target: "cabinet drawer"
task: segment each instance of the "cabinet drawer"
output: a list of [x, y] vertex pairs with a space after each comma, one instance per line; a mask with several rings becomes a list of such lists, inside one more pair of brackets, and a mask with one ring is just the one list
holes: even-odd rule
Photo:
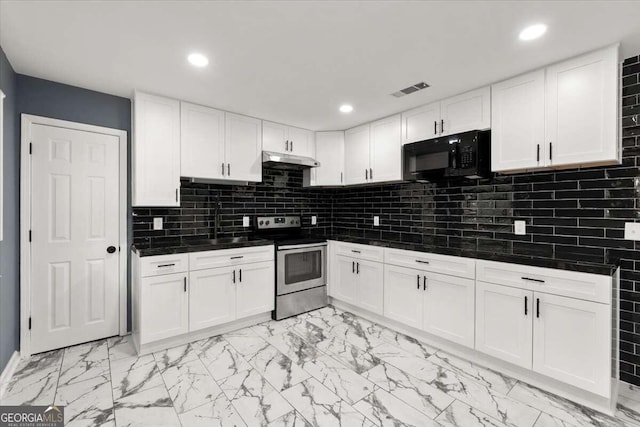
[[189, 270], [188, 263], [188, 254], [183, 253], [181, 254], [176, 254], [152, 256], [140, 258], [140, 273], [141, 277], [148, 277], [168, 274], [185, 272]]
[[578, 272], [489, 261], [478, 260], [476, 264], [476, 280], [485, 282], [504, 285], [575, 298], [609, 304], [611, 303], [611, 296], [612, 278], [608, 276]]
[[191, 271], [242, 264], [274, 260], [274, 246], [269, 245], [267, 246], [259, 246], [244, 248], [226, 249], [189, 253], [189, 267]]
[[400, 266], [428, 271], [460, 277], [473, 279], [475, 276], [475, 259], [452, 256], [412, 251], [397, 249], [385, 248], [385, 263]]
[[359, 259], [383, 262], [384, 258], [384, 248], [376, 246], [343, 242], [333, 242], [335, 246], [335, 254], [347, 256]]

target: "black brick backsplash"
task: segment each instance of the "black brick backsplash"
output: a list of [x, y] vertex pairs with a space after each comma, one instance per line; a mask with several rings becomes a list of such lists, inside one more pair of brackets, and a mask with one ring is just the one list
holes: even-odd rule
[[[134, 209], [134, 243], [149, 247], [178, 244], [181, 239], [213, 236], [213, 200], [218, 193], [222, 201], [222, 230], [225, 235], [241, 235], [249, 232], [242, 228], [242, 215], [281, 214], [301, 214], [305, 229], [310, 233], [343, 235], [396, 242], [420, 243], [437, 247], [471, 249], [482, 251], [601, 263], [621, 259], [621, 315], [620, 374], [622, 380], [640, 386], [640, 242], [624, 240], [624, 222], [640, 220], [640, 93], [637, 89], [640, 82], [640, 56], [625, 59], [622, 69], [622, 127], [623, 165], [617, 166], [494, 176], [490, 179], [449, 181], [434, 183], [403, 183], [334, 189], [303, 189], [301, 172], [264, 169], [263, 183], [246, 186], [226, 186], [182, 183], [181, 209]], [[513, 235], [513, 223], [515, 219], [527, 221], [527, 235]], [[152, 216], [164, 216], [166, 230], [151, 231]], [[310, 226], [310, 215], [318, 215], [318, 226]], [[373, 215], [380, 215], [380, 226], [373, 227]]]

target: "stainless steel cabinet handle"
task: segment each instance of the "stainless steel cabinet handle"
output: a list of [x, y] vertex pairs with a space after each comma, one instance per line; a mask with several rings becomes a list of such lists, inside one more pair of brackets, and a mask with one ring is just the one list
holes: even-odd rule
[[521, 279], [529, 281], [531, 281], [539, 283], [545, 283], [545, 281], [540, 279], [531, 278], [527, 277], [521, 277]]
[[427, 279], [426, 276], [423, 276], [423, 290], [426, 291], [426, 283]]
[[373, 179], [373, 173], [372, 168], [368, 169], [370, 170], [370, 174], [369, 175], [370, 179]]
[[528, 298], [526, 295], [524, 298], [524, 313], [526, 317], [528, 314]]
[[293, 151], [293, 141], [290, 141], [290, 151]]
[[230, 163], [228, 163], [227, 166], [227, 176], [230, 176]]
[[355, 273], [355, 261], [352, 261], [352, 273]]
[[361, 253], [361, 251], [357, 250], [353, 250], [352, 248], [351, 252], [356, 253]]
[[444, 133], [444, 120], [441, 120], [441, 134]]
[[434, 135], [438, 134], [437, 133], [437, 121], [434, 120]]
[[365, 180], [368, 180], [368, 171], [369, 170], [365, 169]]
[[187, 279], [188, 278], [184, 277], [184, 292], [187, 292]]
[[540, 300], [538, 297], [536, 300], [536, 317], [539, 318], [540, 316]]
[[239, 269], [239, 281], [241, 284], [242, 280], [242, 271], [243, 270]]
[[177, 187], [176, 189], [176, 193], [175, 191], [176, 198], [176, 202], [178, 202], [178, 193], [179, 191]]
[[236, 282], [236, 272], [234, 269], [232, 276], [232, 280], [235, 285]]
[[429, 264], [429, 261], [420, 260], [416, 259], [415, 262], [425, 264]]
[[343, 183], [343, 173], [342, 171], [340, 176], [341, 176], [340, 182]]
[[359, 274], [359, 262], [357, 262], [356, 265], [356, 274]]
[[241, 259], [244, 257], [242, 256], [233, 256], [229, 258], [232, 260], [235, 259]]
[[156, 267], [160, 268], [167, 267], [175, 266], [175, 263], [171, 263], [169, 264], [161, 264]]
[[417, 288], [419, 291], [420, 287], [420, 276], [418, 273], [417, 278]]
[[289, 142], [287, 139], [285, 142], [285, 151], [289, 151]]
[[549, 159], [552, 160], [552, 142], [549, 142]]
[[541, 161], [540, 160], [540, 144], [537, 144], [537, 162]]
[[226, 164], [222, 163], [222, 176], [226, 175], [225, 174], [225, 165]]

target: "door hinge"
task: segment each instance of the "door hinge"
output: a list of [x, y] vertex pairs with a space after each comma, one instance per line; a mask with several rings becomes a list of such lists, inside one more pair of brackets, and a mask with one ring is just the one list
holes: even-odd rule
[[31, 330], [32, 328], [32, 319], [33, 318], [29, 317], [28, 324], [28, 329]]
[[32, 142], [30, 142], [29, 145], [29, 153], [31, 156], [32, 152]]
[[29, 236], [28, 238], [30, 243], [32, 240], [32, 230], [29, 230]]

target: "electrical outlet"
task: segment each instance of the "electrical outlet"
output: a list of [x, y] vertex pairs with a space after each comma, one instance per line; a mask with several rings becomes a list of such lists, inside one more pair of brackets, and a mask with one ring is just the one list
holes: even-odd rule
[[525, 235], [526, 233], [526, 222], [524, 221], [516, 220], [518, 221], [514, 221], [514, 233], [517, 235]]
[[315, 215], [311, 217], [311, 224], [313, 225], [317, 225], [317, 215], [316, 217]]
[[374, 216], [373, 219], [373, 224], [374, 226], [378, 226], [380, 225], [379, 216]]
[[243, 216], [243, 227], [249, 227], [250, 225], [250, 217], [248, 216]]
[[153, 220], [153, 230], [162, 230], [163, 228], [163, 218], [161, 217], [154, 217]]
[[624, 239], [631, 240], [640, 240], [640, 223], [639, 223], [627, 222], [629, 223], [625, 223], [625, 228]]

